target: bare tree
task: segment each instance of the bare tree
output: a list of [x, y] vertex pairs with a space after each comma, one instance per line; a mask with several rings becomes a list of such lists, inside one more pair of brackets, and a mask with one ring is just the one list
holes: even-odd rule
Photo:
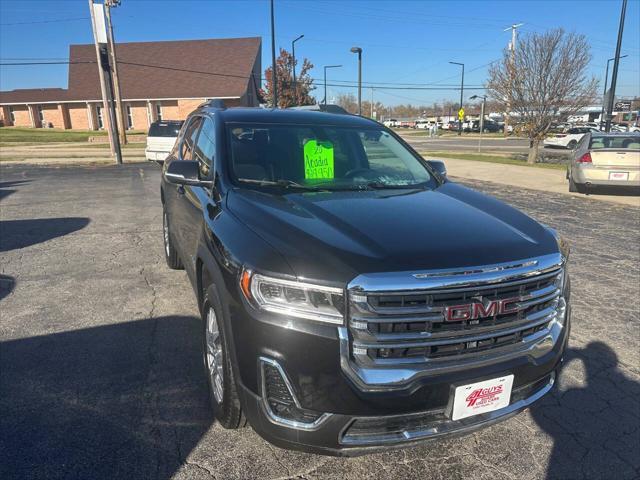
[[587, 78], [587, 68], [591, 59], [590, 48], [584, 35], [572, 33], [567, 34], [561, 29], [555, 29], [541, 34], [532, 33], [522, 38], [514, 52], [504, 50], [502, 61], [492, 64], [489, 70], [489, 79], [487, 85], [490, 96], [517, 115], [524, 124], [522, 129], [528, 136], [530, 143], [528, 163], [535, 163], [540, 143], [544, 138], [553, 122], [561, 115], [568, 116], [576, 113], [592, 102], [596, 95], [597, 83], [596, 78]]
[[[316, 103], [315, 98], [310, 94], [315, 87], [309, 73], [313, 66], [308, 59], [304, 58], [301, 69], [297, 73], [296, 86], [294, 89], [293, 78], [293, 70], [294, 66], [292, 54], [281, 48], [279, 56], [276, 61], [278, 88], [279, 95], [278, 102], [278, 108], [285, 108], [297, 105], [311, 105]], [[259, 91], [262, 98], [270, 107], [272, 102], [272, 67], [265, 69], [265, 76], [266, 82], [264, 90]], [[295, 61], [297, 66], [298, 60]]]

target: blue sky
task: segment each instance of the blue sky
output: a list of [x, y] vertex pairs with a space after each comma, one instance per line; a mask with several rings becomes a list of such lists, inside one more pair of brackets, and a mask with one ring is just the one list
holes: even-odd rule
[[[592, 46], [591, 73], [603, 83], [606, 59], [614, 56], [621, 0], [591, 1], [540, 0], [536, 1], [330, 1], [276, 0], [276, 45], [290, 49], [291, 40], [303, 33], [305, 38], [296, 43], [296, 57], [306, 56], [316, 67], [312, 72], [313, 77], [322, 79], [322, 65], [343, 64], [342, 68], [330, 71], [330, 79], [356, 82], [357, 76], [356, 56], [348, 51], [352, 45], [363, 47], [363, 81], [378, 84], [426, 84], [430, 87], [449, 88], [459, 83], [459, 67], [448, 64], [449, 60], [466, 63], [465, 85], [480, 87], [486, 78], [487, 63], [499, 58], [510, 37], [510, 32], [502, 31], [513, 23], [524, 23], [519, 35], [559, 27], [586, 35]], [[270, 63], [269, 3], [263, 0], [205, 1], [122, 0], [122, 5], [112, 12], [117, 42], [258, 36], [263, 37], [263, 67]], [[0, 1], [0, 61], [7, 62], [35, 59], [67, 60], [69, 44], [92, 42], [87, 0]], [[629, 0], [622, 52], [629, 57], [622, 59], [617, 94], [623, 96], [640, 96], [640, 0]], [[44, 87], [67, 87], [67, 65], [54, 66], [0, 66], [0, 89]], [[375, 99], [388, 104], [411, 103], [429, 103], [446, 99], [455, 100], [459, 94], [454, 90], [378, 90], [373, 91]], [[329, 98], [340, 92], [356, 92], [354, 87], [329, 87]], [[362, 94], [369, 98], [372, 90], [368, 89]]]

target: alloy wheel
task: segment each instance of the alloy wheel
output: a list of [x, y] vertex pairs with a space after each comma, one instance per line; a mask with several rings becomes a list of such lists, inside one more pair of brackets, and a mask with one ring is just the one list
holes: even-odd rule
[[222, 404], [224, 393], [223, 387], [224, 383], [223, 352], [222, 351], [222, 341], [215, 311], [211, 306], [207, 312], [206, 329], [206, 350], [205, 354], [207, 371], [210, 377], [211, 385], [215, 399], [218, 404]]
[[164, 241], [165, 251], [167, 256], [170, 256], [170, 242], [169, 231], [168, 220], [166, 210], [163, 214], [163, 229]]

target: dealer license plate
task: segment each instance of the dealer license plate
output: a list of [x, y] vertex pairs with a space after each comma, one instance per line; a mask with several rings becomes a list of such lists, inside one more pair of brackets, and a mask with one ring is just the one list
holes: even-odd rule
[[609, 180], [620, 180], [624, 181], [628, 180], [629, 174], [629, 172], [609, 172]]
[[460, 386], [455, 389], [452, 414], [452, 420], [457, 420], [480, 414], [489, 412], [503, 408], [509, 405], [514, 376], [513, 374], [493, 379]]

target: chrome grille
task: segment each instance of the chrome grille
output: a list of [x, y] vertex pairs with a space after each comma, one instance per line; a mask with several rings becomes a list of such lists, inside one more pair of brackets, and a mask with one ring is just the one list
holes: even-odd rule
[[[514, 280], [460, 287], [433, 288], [424, 290], [390, 291], [378, 290], [372, 291], [349, 291], [349, 323], [351, 354], [358, 364], [365, 366], [376, 366], [417, 363], [442, 360], [451, 360], [456, 357], [501, 352], [530, 339], [546, 329], [549, 323], [556, 318], [560, 305], [563, 268], [559, 267]], [[496, 309], [488, 312], [484, 310], [480, 318], [444, 321], [447, 308], [477, 303], [489, 305], [502, 300], [511, 302], [509, 311], [501, 313]]]

